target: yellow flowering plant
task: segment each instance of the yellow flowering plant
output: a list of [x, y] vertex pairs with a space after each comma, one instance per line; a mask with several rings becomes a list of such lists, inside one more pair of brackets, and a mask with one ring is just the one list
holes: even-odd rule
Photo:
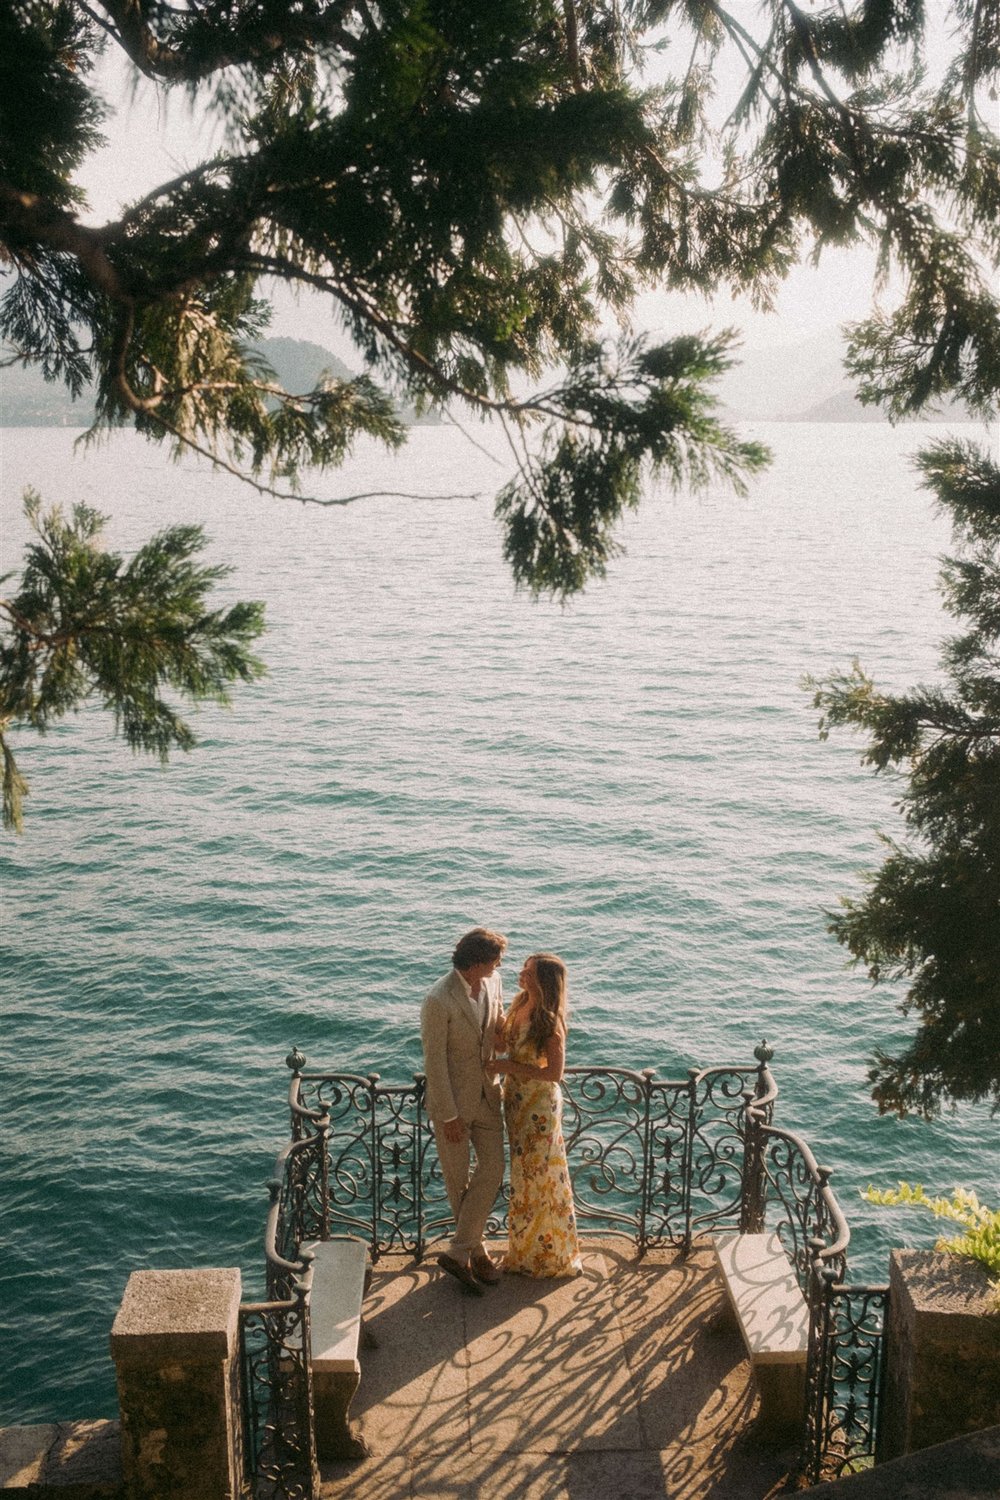
[[991, 1209], [980, 1203], [975, 1192], [955, 1187], [951, 1197], [928, 1197], [921, 1183], [911, 1186], [907, 1181], [900, 1181], [896, 1189], [878, 1189], [870, 1184], [862, 1195], [868, 1202], [883, 1206], [910, 1205], [926, 1209], [935, 1216], [960, 1226], [961, 1232], [951, 1237], [943, 1233], [936, 1242], [935, 1249], [976, 1260], [983, 1264], [991, 1274], [991, 1302], [995, 1310], [1000, 1311], [1000, 1210]]

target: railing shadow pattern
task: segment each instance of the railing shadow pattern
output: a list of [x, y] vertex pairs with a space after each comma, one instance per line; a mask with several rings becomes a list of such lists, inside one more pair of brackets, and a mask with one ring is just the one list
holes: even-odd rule
[[[766, 1043], [755, 1049], [756, 1064], [691, 1070], [685, 1080], [658, 1081], [651, 1070], [570, 1068], [563, 1079], [563, 1126], [580, 1232], [625, 1236], [640, 1257], [650, 1248], [690, 1249], [693, 1239], [712, 1230], [776, 1231], [789, 1255], [811, 1313], [803, 1468], [810, 1481], [845, 1471], [873, 1449], [880, 1377], [885, 1289], [846, 1286], [847, 1225], [829, 1185], [830, 1170], [819, 1167], [805, 1142], [772, 1124], [777, 1090], [769, 1066], [772, 1054]], [[311, 1426], [308, 1302], [312, 1267], [298, 1249], [308, 1239], [352, 1232], [368, 1241], [373, 1262], [393, 1251], [422, 1257], [427, 1245], [449, 1228], [450, 1214], [419, 1074], [410, 1085], [384, 1085], [378, 1076], [306, 1071], [306, 1058], [295, 1049], [289, 1056], [291, 1139], [276, 1161], [266, 1239], [269, 1303], [246, 1307], [244, 1378], [250, 1462], [260, 1494], [280, 1500], [306, 1500], [319, 1491]], [[500, 1237], [506, 1230], [507, 1197], [499, 1197], [488, 1231]]]

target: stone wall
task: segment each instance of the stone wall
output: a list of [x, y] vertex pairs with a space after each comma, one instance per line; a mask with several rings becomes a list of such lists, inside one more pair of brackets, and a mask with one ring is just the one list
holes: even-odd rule
[[1000, 1314], [992, 1311], [988, 1274], [982, 1265], [953, 1255], [929, 1251], [897, 1250], [890, 1257], [890, 1313], [888, 1327], [886, 1382], [878, 1429], [877, 1462], [883, 1462], [1000, 1423]]
[[240, 1273], [236, 1268], [203, 1270], [133, 1271], [111, 1333], [111, 1351], [115, 1362], [121, 1419], [121, 1473], [129, 1500], [237, 1500], [245, 1493], [238, 1393]]

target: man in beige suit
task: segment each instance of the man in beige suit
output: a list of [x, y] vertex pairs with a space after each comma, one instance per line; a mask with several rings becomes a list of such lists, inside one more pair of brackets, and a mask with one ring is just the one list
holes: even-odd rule
[[433, 986], [422, 1004], [421, 1023], [428, 1113], [433, 1126], [445, 1184], [456, 1227], [448, 1253], [438, 1256], [438, 1264], [471, 1291], [481, 1295], [483, 1283], [494, 1284], [501, 1274], [483, 1244], [484, 1229], [502, 1181], [505, 1166], [499, 1080], [485, 1075], [484, 1064], [494, 1050], [494, 1033], [503, 1016], [502, 987], [498, 970], [508, 939], [485, 928], [477, 928], [462, 937], [454, 950], [452, 971]]

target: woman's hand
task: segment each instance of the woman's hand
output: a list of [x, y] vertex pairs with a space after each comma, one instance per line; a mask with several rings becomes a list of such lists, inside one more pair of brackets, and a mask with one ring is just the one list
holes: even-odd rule
[[544, 1061], [539, 1064], [498, 1059], [496, 1065], [498, 1073], [501, 1069], [510, 1077], [521, 1081], [560, 1082], [563, 1077], [565, 1062], [565, 1035], [557, 1031], [546, 1043]]
[[544, 1069], [529, 1063], [516, 1061], [506, 1057], [492, 1060], [487, 1066], [487, 1070], [498, 1076], [505, 1075], [515, 1080], [525, 1081], [544, 1079], [546, 1075]]

